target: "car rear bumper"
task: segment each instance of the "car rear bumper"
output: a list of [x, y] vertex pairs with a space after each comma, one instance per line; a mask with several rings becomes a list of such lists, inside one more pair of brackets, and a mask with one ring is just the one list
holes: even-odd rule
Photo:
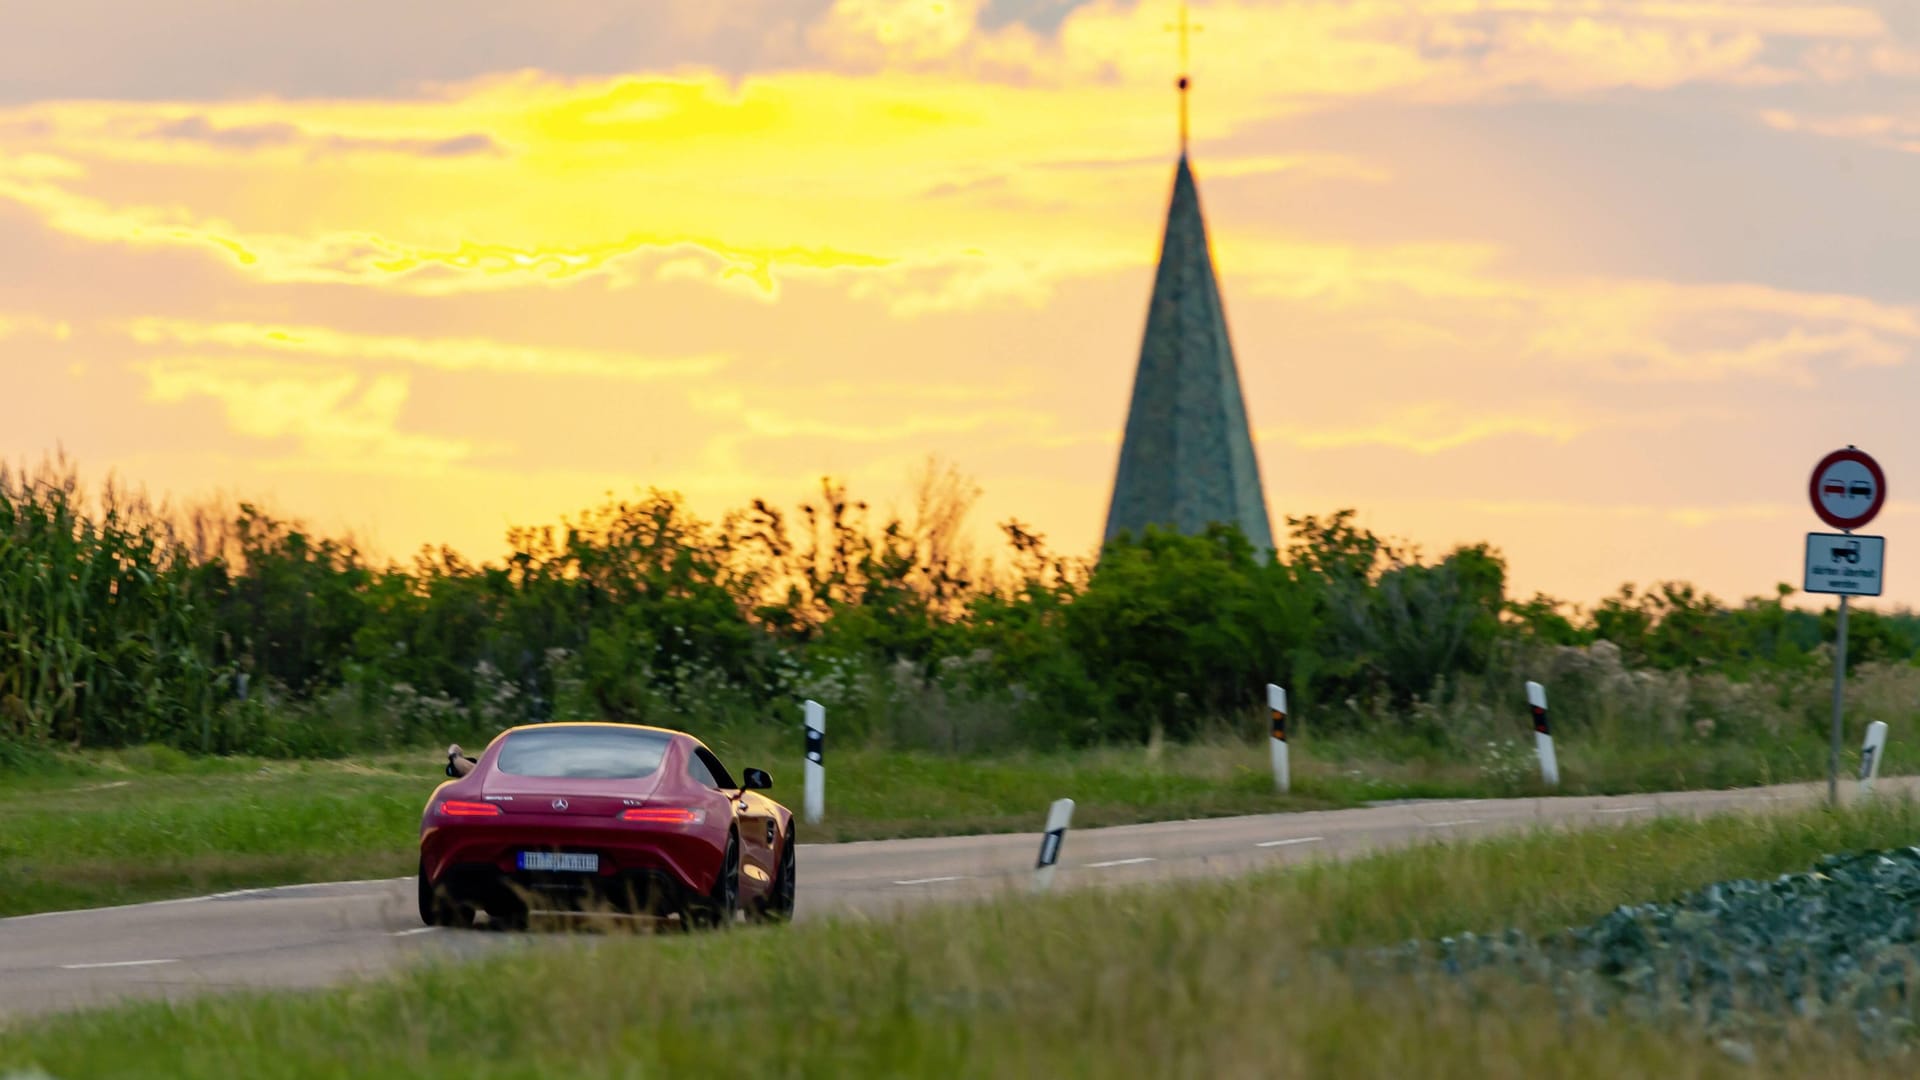
[[458, 864], [448, 867], [437, 883], [452, 900], [498, 915], [531, 911], [594, 912], [663, 916], [682, 912], [698, 895], [674, 874], [657, 870], [633, 870], [607, 874], [581, 874], [505, 872], [489, 864]]
[[[549, 824], [486, 821], [428, 828], [421, 836], [421, 865], [430, 885], [442, 887], [459, 899], [489, 909], [515, 909], [509, 898], [520, 897], [537, 907], [630, 906], [677, 907], [682, 900], [710, 892], [723, 854], [705, 836], [690, 829], [660, 829], [588, 823], [559, 828]], [[518, 854], [523, 851], [589, 853], [598, 855], [598, 872], [531, 872], [518, 869]]]

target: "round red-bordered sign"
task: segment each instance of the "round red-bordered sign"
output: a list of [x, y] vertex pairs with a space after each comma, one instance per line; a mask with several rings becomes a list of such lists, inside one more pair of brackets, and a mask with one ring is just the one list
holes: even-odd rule
[[1884, 474], [1877, 462], [1865, 452], [1850, 447], [1827, 454], [1813, 471], [1809, 489], [1811, 503], [1817, 515], [1831, 527], [1848, 531], [1866, 526], [1880, 512], [1886, 498], [1886, 483]]

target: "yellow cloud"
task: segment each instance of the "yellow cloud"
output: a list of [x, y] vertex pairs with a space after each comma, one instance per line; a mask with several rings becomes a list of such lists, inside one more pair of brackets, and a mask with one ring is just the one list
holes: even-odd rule
[[63, 342], [71, 338], [72, 328], [69, 323], [33, 315], [0, 313], [0, 341], [12, 337], [32, 336], [49, 338]]
[[[1014, 23], [990, 32], [978, 28], [983, 0], [841, 0], [816, 30], [825, 47], [862, 56], [860, 72], [774, 71], [733, 79], [710, 73], [570, 80], [524, 71], [441, 88], [405, 101], [54, 102], [0, 111], [0, 198], [26, 207], [53, 229], [100, 244], [199, 248], [260, 282], [348, 284], [429, 295], [606, 280], [617, 286], [689, 277], [774, 300], [785, 278], [827, 279], [904, 315], [1045, 300], [1060, 281], [1138, 267], [1154, 256], [1151, 229], [1116, 233], [1111, 222], [1141, 218], [1140, 185], [1059, 163], [1164, 164], [1172, 143], [1170, 4], [1105, 1], [1078, 6], [1050, 40]], [[1801, 76], [1763, 64], [1762, 47], [1783, 39], [1869, 51], [1889, 41], [1878, 17], [1863, 9], [1814, 3], [1730, 4], [1359, 0], [1279, 5], [1233, 2], [1201, 5], [1195, 137], [1220, 141], [1285, 113], [1367, 99], [1443, 101], [1495, 98], [1526, 86], [1551, 93]], [[1202, 164], [1220, 178], [1286, 170], [1320, 181], [1385, 179], [1375, 162], [1212, 150]], [[1242, 242], [1249, 266], [1303, 262], [1299, 249]], [[1338, 293], [1339, 268], [1307, 273], [1307, 287]]]
[[396, 361], [443, 371], [586, 377], [632, 381], [693, 378], [715, 374], [725, 366], [726, 358], [716, 355], [655, 359], [601, 351], [556, 347], [519, 346], [478, 339], [458, 339], [356, 334], [319, 326], [296, 326], [247, 323], [204, 323], [182, 320], [148, 318], [131, 321], [126, 330], [135, 341], [150, 345], [218, 346], [243, 351], [268, 351], [333, 358]]

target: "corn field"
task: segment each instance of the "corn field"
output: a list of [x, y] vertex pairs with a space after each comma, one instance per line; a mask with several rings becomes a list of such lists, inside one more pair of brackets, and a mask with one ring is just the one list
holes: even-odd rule
[[125, 499], [111, 486], [102, 496], [98, 514], [85, 512], [82, 493], [72, 471], [50, 468], [27, 474], [0, 469], [0, 730], [10, 739], [33, 744], [59, 743], [75, 747], [156, 740], [179, 741], [208, 724], [216, 681], [204, 636], [207, 623], [196, 601], [196, 571], [187, 547], [144, 499]]

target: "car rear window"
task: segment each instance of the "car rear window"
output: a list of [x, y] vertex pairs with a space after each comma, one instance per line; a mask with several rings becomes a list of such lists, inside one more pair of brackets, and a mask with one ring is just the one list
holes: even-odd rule
[[669, 736], [653, 732], [610, 728], [555, 728], [523, 731], [508, 736], [497, 759], [495, 769], [506, 774], [539, 778], [626, 779], [648, 776], [659, 768], [669, 743]]

